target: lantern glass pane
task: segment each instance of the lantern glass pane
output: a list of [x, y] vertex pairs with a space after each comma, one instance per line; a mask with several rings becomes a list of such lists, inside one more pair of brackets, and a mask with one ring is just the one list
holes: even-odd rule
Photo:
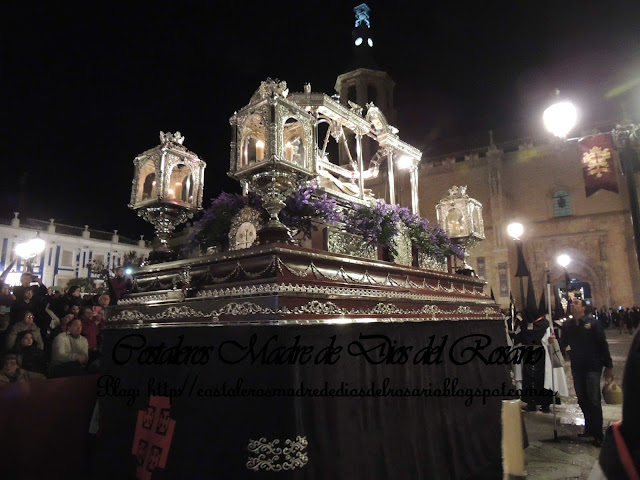
[[264, 123], [261, 116], [254, 114], [250, 116], [245, 124], [244, 135], [241, 145], [242, 146], [240, 168], [248, 166], [265, 160], [265, 132]]
[[193, 193], [194, 188], [193, 187], [193, 176], [190, 174], [184, 177], [182, 181], [181, 195], [180, 197], [183, 202], [188, 203], [193, 203], [194, 198]]
[[463, 214], [456, 208], [452, 208], [448, 213], [446, 223], [448, 232], [452, 236], [458, 236], [466, 234], [466, 229], [463, 223]]
[[304, 130], [302, 124], [294, 118], [288, 118], [284, 124], [283, 135], [283, 160], [294, 163], [304, 167], [305, 152], [304, 135]]
[[149, 173], [145, 178], [143, 182], [142, 195], [142, 201], [147, 200], [151, 198], [155, 195], [156, 185], [155, 173]]
[[169, 184], [167, 191], [168, 198], [173, 200], [177, 199], [182, 200], [184, 188], [183, 184], [191, 175], [191, 171], [187, 165], [180, 163], [174, 166], [171, 172]]
[[144, 201], [156, 198], [157, 194], [157, 184], [155, 165], [152, 160], [148, 160], [141, 168], [139, 177], [140, 181], [138, 189], [138, 201]]

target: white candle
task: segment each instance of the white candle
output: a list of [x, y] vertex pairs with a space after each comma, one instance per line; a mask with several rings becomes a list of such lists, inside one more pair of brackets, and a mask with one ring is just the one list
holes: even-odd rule
[[502, 400], [502, 446], [503, 468], [504, 478], [519, 477], [526, 477], [523, 444], [523, 437], [520, 404], [520, 400]]
[[290, 144], [292, 143], [287, 142], [285, 148], [284, 156], [286, 161], [292, 161], [293, 157], [293, 146]]
[[262, 161], [264, 158], [264, 144], [265, 143], [260, 140], [259, 139], [256, 143], [256, 161]]

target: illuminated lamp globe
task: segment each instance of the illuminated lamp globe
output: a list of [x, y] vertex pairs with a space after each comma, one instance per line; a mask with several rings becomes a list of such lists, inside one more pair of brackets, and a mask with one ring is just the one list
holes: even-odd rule
[[27, 260], [32, 258], [43, 252], [45, 248], [45, 243], [43, 239], [37, 234], [34, 238], [16, 245], [15, 250], [16, 255], [17, 255], [23, 259]]
[[559, 102], [547, 108], [543, 114], [543, 121], [547, 130], [554, 135], [561, 138], [565, 138], [571, 129], [576, 125], [577, 119], [577, 111], [574, 105], [570, 102], [564, 101], [566, 102]]
[[355, 42], [355, 46], [360, 46], [363, 42], [363, 38], [361, 37], [357, 37], [359, 38], [356, 38]]
[[403, 155], [397, 160], [397, 164], [398, 168], [402, 170], [406, 170], [410, 169], [413, 165], [413, 161], [409, 156]]
[[519, 239], [522, 234], [523, 234], [524, 228], [522, 224], [520, 223], [515, 222], [510, 224], [507, 227], [507, 233], [514, 239]]
[[24, 259], [28, 258], [32, 256], [28, 245], [27, 242], [22, 243], [18, 244], [15, 247], [15, 252], [17, 256]]
[[562, 254], [557, 257], [557, 260], [558, 264], [564, 268], [567, 268], [571, 261], [571, 259], [568, 255], [564, 254]]
[[31, 251], [34, 255], [37, 255], [43, 252], [45, 248], [45, 241], [41, 238], [39, 236], [35, 236], [37, 237], [30, 239], [27, 243]]

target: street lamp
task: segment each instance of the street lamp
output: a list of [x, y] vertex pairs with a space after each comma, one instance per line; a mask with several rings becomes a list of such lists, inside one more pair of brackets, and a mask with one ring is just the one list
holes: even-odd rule
[[545, 126], [549, 132], [556, 136], [564, 139], [571, 130], [576, 125], [577, 119], [577, 112], [576, 108], [571, 102], [565, 101], [561, 101], [550, 106], [543, 112], [543, 121]]
[[524, 228], [522, 224], [515, 222], [510, 224], [507, 227], [507, 231], [510, 236], [515, 240], [519, 240], [520, 236], [524, 233]]
[[570, 314], [569, 287], [569, 283], [568, 266], [570, 264], [571, 260], [570, 256], [566, 254], [562, 254], [557, 257], [557, 263], [564, 269], [565, 277], [566, 300], [567, 302], [566, 312], [567, 316]]
[[45, 241], [39, 237], [39, 231], [35, 237], [16, 245], [15, 252], [25, 263], [26, 271], [32, 274], [32, 262], [35, 257], [44, 251], [45, 247]]
[[523, 252], [522, 242], [519, 237], [524, 233], [524, 228], [522, 224], [515, 222], [507, 225], [507, 232], [513, 239], [516, 245], [517, 261], [517, 270], [515, 276], [520, 278], [520, 283], [521, 307], [523, 311], [526, 304], [524, 290], [523, 277], [531, 275], [526, 264]]

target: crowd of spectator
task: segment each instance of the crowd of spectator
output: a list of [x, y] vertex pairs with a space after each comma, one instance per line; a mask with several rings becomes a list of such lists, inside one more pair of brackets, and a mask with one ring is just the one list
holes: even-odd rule
[[123, 268], [117, 268], [115, 277], [106, 285], [110, 288], [103, 293], [83, 296], [79, 287], [72, 285], [64, 291], [56, 287], [46, 287], [41, 280], [30, 273], [22, 273], [19, 286], [11, 287], [3, 282], [0, 283], [0, 371], [0, 384], [28, 381], [38, 379], [79, 375], [99, 372], [101, 368], [101, 331], [105, 323], [105, 309], [113, 304], [129, 290], [130, 286], [125, 279]]
[[599, 310], [593, 310], [593, 317], [600, 321], [605, 328], [616, 328], [621, 333], [625, 332], [631, 335], [640, 326], [640, 307], [634, 306], [631, 308], [625, 308], [621, 306], [617, 309], [609, 308], [611, 309], [602, 308]]

